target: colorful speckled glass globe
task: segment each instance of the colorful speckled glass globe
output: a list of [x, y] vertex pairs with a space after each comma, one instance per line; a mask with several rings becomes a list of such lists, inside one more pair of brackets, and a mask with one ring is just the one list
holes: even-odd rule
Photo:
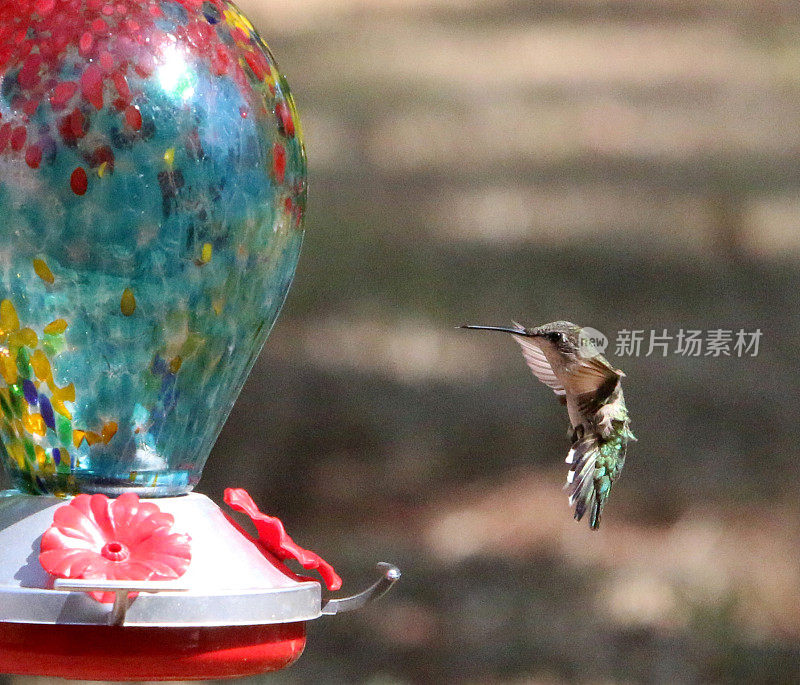
[[306, 187], [305, 159], [299, 124], [289, 91], [267, 48], [248, 21], [226, 0], [0, 0], [0, 436], [5, 467], [16, 488], [36, 493], [119, 492], [130, 488], [149, 496], [180, 494], [195, 485], [213, 444], [284, 301], [300, 251]]

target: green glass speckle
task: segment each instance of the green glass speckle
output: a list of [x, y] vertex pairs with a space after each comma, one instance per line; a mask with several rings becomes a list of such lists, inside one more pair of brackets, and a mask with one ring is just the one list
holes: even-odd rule
[[12, 408], [4, 392], [0, 393], [0, 406], [6, 419], [11, 420], [13, 419], [13, 413]]
[[19, 375], [25, 379], [29, 379], [31, 374], [30, 357], [26, 347], [21, 346], [17, 353], [17, 367]]
[[13, 384], [10, 388], [9, 387], [12, 413], [14, 417], [20, 419], [22, 418], [25, 405], [24, 394], [21, 384]]
[[161, 385], [161, 379], [154, 374], [149, 371], [145, 373], [145, 377], [143, 383], [145, 392], [149, 394], [157, 392]]
[[62, 333], [57, 335], [43, 335], [42, 347], [48, 357], [53, 357], [62, 351], [64, 347], [64, 337]]
[[63, 446], [70, 448], [72, 441], [72, 427], [70, 421], [63, 416], [59, 414], [56, 417], [56, 432], [59, 440]]

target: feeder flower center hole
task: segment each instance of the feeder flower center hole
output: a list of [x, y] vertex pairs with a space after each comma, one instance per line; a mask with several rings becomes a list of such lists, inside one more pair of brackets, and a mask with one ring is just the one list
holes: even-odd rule
[[129, 556], [129, 550], [125, 545], [117, 541], [111, 541], [104, 546], [101, 551], [102, 556], [113, 561], [125, 561]]

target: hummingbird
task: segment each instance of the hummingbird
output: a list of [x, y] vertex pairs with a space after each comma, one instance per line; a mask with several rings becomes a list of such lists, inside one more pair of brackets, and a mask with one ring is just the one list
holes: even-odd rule
[[625, 375], [621, 370], [614, 368], [598, 350], [585, 330], [571, 322], [557, 321], [529, 329], [513, 321], [513, 327], [464, 325], [459, 328], [507, 332], [520, 344], [526, 363], [537, 378], [552, 389], [561, 402], [566, 405], [570, 423], [567, 435], [572, 443], [566, 459], [569, 468], [566, 487], [570, 506], [574, 506], [574, 518], [580, 521], [588, 510], [590, 529], [597, 529], [613, 483], [619, 478], [624, 464], [628, 443], [637, 440], [630, 429], [630, 421], [620, 381]]

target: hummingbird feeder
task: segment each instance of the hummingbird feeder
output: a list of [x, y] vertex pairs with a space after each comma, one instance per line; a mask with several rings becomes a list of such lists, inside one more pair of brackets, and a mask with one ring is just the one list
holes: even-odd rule
[[[14, 488], [0, 498], [0, 672], [99, 680], [180, 680], [242, 676], [286, 667], [303, 652], [306, 621], [358, 607], [384, 592], [400, 575], [394, 566], [379, 563], [380, 579], [356, 596], [325, 600], [321, 589], [338, 590], [342, 582], [329, 563], [294, 542], [278, 519], [262, 513], [244, 489], [227, 489], [224, 509], [194, 490], [213, 444], [277, 316], [289, 288], [300, 251], [306, 194], [306, 163], [300, 125], [289, 88], [252, 24], [227, 0], [0, 0], [0, 457]], [[258, 534], [250, 535], [230, 517], [231, 510], [250, 517]], [[292, 559], [321, 579], [298, 575], [285, 564]]]

